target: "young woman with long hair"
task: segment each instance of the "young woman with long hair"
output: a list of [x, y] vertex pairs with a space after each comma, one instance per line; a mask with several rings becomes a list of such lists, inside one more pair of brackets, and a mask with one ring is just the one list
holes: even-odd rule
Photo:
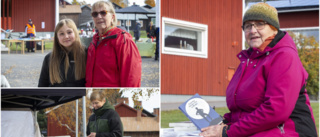
[[57, 25], [55, 29], [53, 46], [53, 50], [45, 56], [43, 63], [38, 85], [40, 87], [52, 87], [50, 86], [59, 87], [85, 87], [85, 77], [86, 59], [86, 55], [85, 48], [81, 44], [81, 43], [77, 28], [74, 22], [70, 19], [62, 19]]

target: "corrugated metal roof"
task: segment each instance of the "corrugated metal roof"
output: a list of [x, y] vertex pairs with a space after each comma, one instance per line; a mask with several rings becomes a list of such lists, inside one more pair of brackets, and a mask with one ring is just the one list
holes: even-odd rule
[[82, 12], [80, 6], [81, 5], [66, 5], [66, 7], [59, 6], [59, 11], [60, 15], [62, 13], [81, 13]]
[[[266, 3], [276, 8], [281, 11], [282, 10], [288, 10], [301, 9], [318, 8], [319, 10], [319, 0], [281, 0], [279, 1], [267, 1]], [[254, 4], [259, 3], [257, 2], [249, 2], [247, 7], [249, 7]]]

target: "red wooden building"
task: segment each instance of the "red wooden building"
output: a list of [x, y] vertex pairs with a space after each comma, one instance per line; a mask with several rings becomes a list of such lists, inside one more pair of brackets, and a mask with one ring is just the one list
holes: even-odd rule
[[[115, 107], [116, 110], [119, 114], [121, 118], [122, 124], [123, 122], [124, 132], [124, 136], [137, 137], [159, 137], [159, 108], [154, 108], [154, 112], [152, 113], [151, 113], [144, 109], [140, 110], [141, 109], [135, 109], [129, 106], [127, 103], [119, 102]], [[141, 107], [141, 102], [140, 105]]]
[[319, 43], [319, 1], [317, 0], [295, 0], [290, 2], [288, 1], [268, 1], [267, 3], [277, 8], [280, 24], [280, 29], [287, 31], [291, 31], [295, 33], [297, 35], [301, 34], [309, 37], [310, 36], [314, 36]]
[[[245, 11], [244, 1], [238, 0], [225, 0], [221, 1], [215, 0], [203, 0], [199, 1], [189, 0], [161, 0], [161, 34], [160, 38], [161, 52], [161, 94], [174, 95], [193, 95], [198, 92], [200, 95], [225, 96], [226, 89], [239, 63], [236, 56], [242, 49], [245, 42], [241, 27], [242, 23], [242, 16]], [[319, 37], [319, 0], [295, 0], [293, 1], [268, 1], [267, 3], [277, 8], [280, 22], [280, 29], [294, 31], [301, 33], [309, 33], [317, 38]], [[184, 39], [178, 39], [177, 35], [182, 37], [181, 33], [203, 32], [206, 33], [206, 25], [207, 27], [207, 51], [202, 57], [187, 55], [192, 52], [180, 50], [185, 48], [196, 44]], [[202, 25], [204, 29], [198, 26], [199, 30], [193, 28], [182, 31], [178, 29], [183, 29], [195, 23]], [[185, 35], [185, 38], [194, 39], [192, 36]], [[193, 47], [192, 50], [196, 50], [200, 47]], [[170, 53], [166, 52], [168, 45]], [[255, 3], [249, 3], [249, 6]], [[188, 25], [179, 25], [184, 23]], [[306, 5], [301, 5], [302, 2]], [[185, 53], [180, 54], [181, 51]]]
[[[239, 62], [235, 55], [242, 50], [241, 42], [242, 44], [242, 31], [241, 27], [242, 23], [242, 0], [203, 0], [199, 1], [191, 0], [161, 0], [161, 28], [163, 29], [164, 25], [162, 21], [164, 17], [168, 18], [181, 20], [184, 22], [198, 23], [203, 25], [207, 25], [207, 57], [194, 57], [169, 54], [164, 54], [162, 49], [161, 58], [161, 94], [167, 94], [190, 95], [197, 93], [201, 95], [211, 95], [224, 96], [226, 88]], [[160, 39], [164, 38], [163, 36], [166, 32], [161, 31], [162, 35]], [[166, 44], [161, 42], [161, 49]]]
[[[53, 32], [54, 30], [56, 18], [56, 9], [55, 11], [56, 4], [58, 0], [2, 0], [1, 3], [1, 28], [6, 30], [7, 29], [14, 29], [14, 32], [23, 32], [25, 31], [25, 27], [28, 22], [29, 19], [33, 19], [32, 20], [36, 27], [36, 31], [39, 32]], [[41, 27], [43, 22], [45, 26], [44, 28]]]

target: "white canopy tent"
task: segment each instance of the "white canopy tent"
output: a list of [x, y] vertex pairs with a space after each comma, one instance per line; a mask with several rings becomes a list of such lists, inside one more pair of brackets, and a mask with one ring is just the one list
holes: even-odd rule
[[[39, 110], [58, 105], [81, 98], [85, 98], [86, 93], [86, 89], [22, 89], [6, 88], [1, 90], [1, 136], [6, 137], [41, 137], [37, 120], [37, 111]], [[84, 131], [86, 130], [85, 125], [82, 130]], [[84, 117], [85, 117], [85, 113], [83, 113]], [[84, 123], [86, 123], [85, 118]]]

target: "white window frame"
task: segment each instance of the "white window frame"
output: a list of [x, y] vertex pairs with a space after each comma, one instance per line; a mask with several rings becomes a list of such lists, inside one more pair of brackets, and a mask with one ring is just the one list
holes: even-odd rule
[[[280, 28], [280, 30], [285, 31], [293, 31], [308, 30], [318, 30], [320, 33], [320, 31], [319, 27], [299, 27], [295, 28]], [[301, 47], [299, 45], [296, 46]], [[320, 39], [319, 40], [320, 42]]]
[[[162, 29], [161, 33], [162, 37], [162, 53], [165, 54], [176, 55], [181, 56], [185, 56], [203, 58], [208, 58], [208, 25], [202, 24], [186, 21], [180, 20], [164, 17], [162, 17]], [[199, 39], [201, 43], [201, 44], [197, 46], [201, 46], [201, 51], [195, 51], [183, 49], [173, 48], [169, 47], [165, 47], [165, 29], [166, 25], [169, 25], [181, 28], [188, 30], [195, 31], [200, 31], [201, 33], [201, 39]]]
[[319, 27], [298, 27], [296, 28], [280, 28], [280, 30], [286, 31], [290, 30], [288, 31], [297, 30], [299, 31], [300, 30], [313, 30], [318, 29], [320, 32]]
[[130, 26], [131, 28], [131, 20], [127, 20], [126, 22], [126, 26]]
[[[242, 50], [245, 50], [246, 49], [245, 44], [246, 43], [245, 34], [243, 30], [242, 31]], [[242, 17], [244, 17], [244, 15], [247, 9], [246, 8], [245, 4], [245, 0], [243, 0], [242, 3]]]

